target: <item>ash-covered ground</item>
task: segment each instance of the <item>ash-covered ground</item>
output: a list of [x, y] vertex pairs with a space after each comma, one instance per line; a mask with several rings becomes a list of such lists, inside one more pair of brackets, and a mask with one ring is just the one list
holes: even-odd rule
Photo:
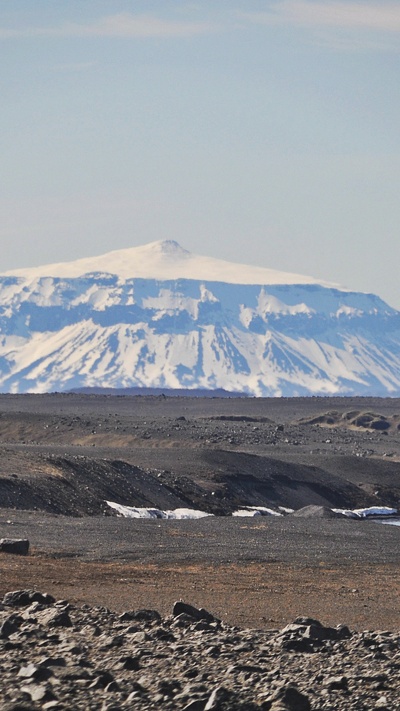
[[[233, 519], [229, 514], [244, 505], [299, 508], [312, 504], [329, 507], [400, 506], [400, 404], [399, 400], [315, 398], [283, 399], [155, 397], [118, 397], [106, 395], [48, 395], [0, 396], [0, 537], [28, 538], [31, 543], [30, 556], [21, 557], [0, 553], [0, 594], [21, 587], [46, 589], [59, 599], [64, 597], [78, 604], [99, 604], [115, 609], [152, 606], [165, 614], [180, 596], [196, 605], [208, 607], [228, 623], [261, 627], [285, 624], [298, 615], [310, 615], [330, 624], [348, 623], [356, 629], [400, 628], [400, 528], [372, 522], [321, 518], [265, 517]], [[213, 518], [191, 521], [145, 521], [119, 518], [105, 500], [127, 505], [168, 510], [187, 506], [217, 515]]]
[[[393, 711], [399, 707], [400, 528], [371, 521], [329, 517], [328, 508], [400, 507], [400, 404], [399, 400], [315, 398], [284, 399], [206, 398], [56, 394], [52, 395], [0, 395], [0, 538], [27, 538], [30, 542], [29, 556], [0, 552], [0, 598], [11, 590], [45, 591], [61, 602], [43, 604], [34, 596], [21, 606], [17, 595], [0, 602], [0, 705], [7, 710], [66, 709], [174, 708], [195, 711], [259, 708], [274, 711], [349, 709]], [[194, 508], [216, 515], [198, 520], [137, 520], [118, 517], [105, 500], [125, 505], [163, 509]], [[245, 505], [297, 509], [314, 504], [317, 514], [234, 518], [229, 514]], [[213, 611], [216, 622], [170, 615], [176, 600]], [[142, 609], [156, 609], [164, 616], [140, 617]]]
[[0, 500], [3, 507], [44, 511], [73, 516], [115, 514], [106, 504], [105, 499], [132, 506], [152, 506], [163, 509], [190, 507], [225, 516], [243, 505], [284, 506], [296, 509], [312, 504], [341, 508], [373, 506], [400, 506], [400, 401], [395, 399], [349, 398], [304, 398], [284, 399], [155, 397], [120, 397], [101, 395], [54, 394], [50, 395], [0, 395]]

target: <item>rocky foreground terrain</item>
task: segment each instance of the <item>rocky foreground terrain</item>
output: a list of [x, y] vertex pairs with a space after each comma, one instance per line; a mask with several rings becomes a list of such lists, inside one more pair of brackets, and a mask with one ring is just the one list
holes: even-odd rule
[[120, 709], [184, 709], [188, 711], [271, 711], [396, 710], [400, 703], [400, 634], [381, 631], [355, 633], [344, 626], [328, 627], [311, 618], [298, 618], [282, 629], [264, 630], [242, 629], [224, 624], [207, 611], [178, 601], [169, 615], [163, 618], [155, 609], [127, 610], [118, 615], [103, 607], [75, 606], [37, 591], [22, 590], [6, 593], [0, 606], [0, 689], [3, 711], [65, 710], [70, 709], [113, 711]]
[[[0, 552], [0, 657], [0, 710], [46, 709], [189, 709], [195, 711], [262, 708], [277, 711], [397, 710], [400, 706], [400, 527], [365, 521], [298, 515], [297, 510], [312, 504], [316, 511], [373, 506], [400, 507], [400, 401], [365, 398], [296, 398], [292, 399], [136, 397], [57, 395], [0, 396], [0, 538], [22, 538], [31, 541], [28, 556]], [[198, 520], [137, 520], [118, 517], [106, 500], [129, 506], [171, 509], [189, 506], [215, 515]], [[244, 506], [289, 507], [297, 511], [284, 516], [232, 517], [230, 513]], [[196, 608], [175, 607], [180, 597]], [[214, 614], [198, 612], [204, 607]]]

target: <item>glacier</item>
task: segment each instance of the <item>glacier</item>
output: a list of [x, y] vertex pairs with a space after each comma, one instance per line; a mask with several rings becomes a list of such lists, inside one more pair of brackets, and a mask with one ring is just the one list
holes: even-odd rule
[[354, 292], [309, 278], [192, 255], [172, 241], [163, 241], [76, 262], [17, 270], [0, 275], [0, 391], [12, 393], [59, 392], [86, 387], [126, 388], [131, 387], [209, 389], [221, 388], [254, 396], [370, 395], [399, 397], [400, 393], [400, 313], [374, 294]]

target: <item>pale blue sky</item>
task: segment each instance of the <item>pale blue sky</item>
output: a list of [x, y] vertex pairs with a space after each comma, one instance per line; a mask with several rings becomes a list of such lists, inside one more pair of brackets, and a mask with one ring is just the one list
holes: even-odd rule
[[400, 176], [400, 3], [384, 1], [274, 0], [203, 0], [199, 2], [161, 0], [0, 0], [0, 244], [0, 270], [70, 260], [162, 239], [175, 239], [192, 252], [310, 275], [382, 296], [392, 305], [400, 308], [399, 270]]

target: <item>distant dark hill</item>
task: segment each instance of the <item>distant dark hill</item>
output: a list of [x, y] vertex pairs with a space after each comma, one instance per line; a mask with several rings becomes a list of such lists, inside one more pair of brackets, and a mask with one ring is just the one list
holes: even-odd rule
[[67, 392], [85, 395], [104, 395], [127, 396], [154, 396], [177, 397], [221, 398], [242, 397], [248, 397], [248, 394], [240, 392], [233, 392], [218, 388], [214, 390], [199, 389], [161, 388], [133, 387], [121, 388], [84, 387], [70, 390]]
[[199, 468], [200, 476], [191, 471], [186, 476], [167, 471], [158, 474], [147, 472], [125, 461], [72, 456], [49, 456], [41, 459], [42, 472], [34, 473], [22, 470], [17, 474], [0, 478], [0, 498], [2, 508], [31, 509], [74, 516], [114, 514], [104, 501], [109, 500], [130, 506], [170, 509], [185, 507], [193, 508], [220, 515], [226, 515], [244, 506], [286, 506], [297, 509], [308, 504], [337, 507], [353, 507], [370, 504], [373, 500], [356, 486], [313, 467], [285, 463], [263, 457], [219, 451], [211, 452], [192, 452], [192, 469]]

